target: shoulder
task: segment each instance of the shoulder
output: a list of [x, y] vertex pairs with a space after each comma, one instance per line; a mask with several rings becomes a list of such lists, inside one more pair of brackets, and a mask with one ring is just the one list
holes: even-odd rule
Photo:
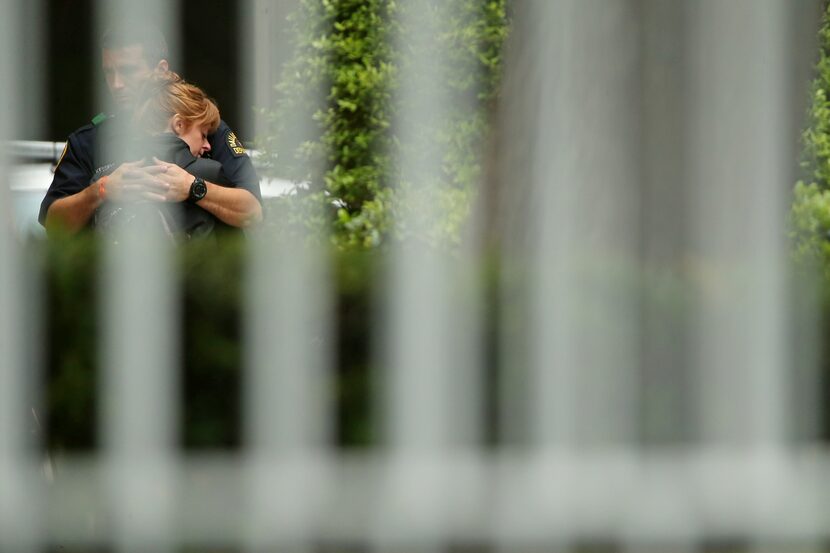
[[90, 123], [77, 129], [70, 134], [67, 141], [73, 144], [84, 144], [92, 142], [97, 134], [97, 126]]
[[74, 166], [81, 165], [84, 171], [92, 173], [94, 169], [97, 146], [100, 139], [98, 135], [102, 128], [107, 128], [111, 126], [110, 120], [114, 117], [101, 113], [94, 117], [91, 121], [75, 130], [68, 136], [63, 150], [56, 164], [56, 169], [69, 170]]
[[97, 132], [96, 126], [90, 123], [79, 128], [72, 132], [68, 137], [62, 152], [56, 164], [56, 168], [63, 166], [68, 153], [70, 158], [78, 160], [91, 159], [95, 148]]
[[234, 132], [224, 120], [220, 120], [219, 126], [215, 132], [208, 137], [211, 147], [213, 153], [225, 153], [234, 157], [247, 157], [247, 152], [242, 143]]
[[224, 120], [220, 119], [219, 124], [217, 130], [214, 134], [216, 135], [220, 135], [225, 133], [230, 130], [231, 130], [230, 127]]
[[113, 118], [103, 113], [99, 113], [88, 123], [80, 127], [71, 133], [68, 138], [68, 142], [81, 145], [86, 144], [92, 144], [101, 128], [107, 126], [107, 122]]
[[211, 147], [210, 158], [220, 163], [228, 186], [236, 188], [242, 188], [248, 190], [259, 200], [261, 199], [259, 180], [248, 153], [234, 131], [224, 121], [220, 121], [217, 131], [208, 137]]

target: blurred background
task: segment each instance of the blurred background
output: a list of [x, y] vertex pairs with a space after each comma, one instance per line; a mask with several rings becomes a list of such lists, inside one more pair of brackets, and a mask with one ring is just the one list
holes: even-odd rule
[[[824, 551], [830, 543], [828, 325], [830, 292], [830, 21], [824, 0], [447, 0], [146, 1], [8, 2], [0, 7], [0, 135], [5, 143], [0, 204], [0, 551], [793, 551]], [[67, 135], [103, 109], [98, 38], [109, 25], [156, 19], [168, 28], [172, 67], [217, 99], [223, 118], [243, 138], [262, 180], [265, 221], [236, 239], [194, 242], [172, 249], [138, 234], [117, 248], [95, 233], [45, 235], [34, 219]]]
[[[96, 82], [104, 79], [100, 69], [100, 54], [97, 49], [96, 20], [96, 1], [50, 0], [42, 4], [44, 58], [42, 64], [47, 95], [41, 118], [42, 133], [19, 137], [23, 139], [62, 141], [73, 131], [102, 110], [95, 100]], [[243, 126], [248, 120], [240, 115], [241, 74], [240, 59], [248, 47], [244, 37], [246, 31], [241, 28], [239, 2], [214, 0], [203, 2], [175, 2], [170, 7], [180, 12], [179, 32], [181, 49], [171, 64], [172, 68], [209, 92], [216, 100], [226, 120], [233, 121], [241, 139], [251, 139], [253, 131]]]

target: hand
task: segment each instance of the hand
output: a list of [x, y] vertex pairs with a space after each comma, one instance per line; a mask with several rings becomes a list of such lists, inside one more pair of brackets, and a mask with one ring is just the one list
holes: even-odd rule
[[163, 193], [166, 202], [181, 202], [187, 200], [190, 194], [190, 189], [195, 177], [177, 165], [154, 158], [154, 165], [147, 168], [154, 170], [155, 178], [166, 187]]
[[144, 159], [133, 162], [123, 163], [114, 171], [109, 176], [106, 183], [106, 196], [108, 200], [123, 202], [131, 202], [144, 200], [155, 201], [165, 201], [168, 185], [156, 177], [162, 170], [154, 165], [150, 166], [144, 166]]

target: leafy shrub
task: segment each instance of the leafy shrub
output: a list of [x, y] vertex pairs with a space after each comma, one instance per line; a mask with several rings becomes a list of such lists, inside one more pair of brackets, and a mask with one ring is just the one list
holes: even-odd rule
[[830, 283], [830, 196], [830, 100], [828, 96], [830, 92], [830, 3], [826, 7], [819, 34], [819, 55], [815, 70], [815, 76], [810, 88], [806, 130], [802, 134], [802, 154], [801, 159], [802, 179], [795, 184], [791, 214], [791, 231], [794, 244], [794, 256], [799, 264], [820, 264]]
[[[177, 251], [177, 271], [173, 274], [181, 297], [182, 365], [181, 380], [184, 392], [181, 411], [182, 427], [181, 444], [186, 448], [233, 447], [239, 444], [239, 374], [241, 362], [240, 298], [244, 247], [240, 240], [227, 237], [218, 245], [213, 242], [195, 242]], [[51, 447], [62, 449], [86, 449], [97, 447], [98, 394], [100, 310], [99, 285], [102, 263], [100, 245], [93, 234], [83, 233], [77, 236], [53, 237], [47, 241], [30, 243], [28, 250], [44, 252], [47, 324], [46, 333], [46, 395], [48, 442]]]
[[805, 173], [805, 181], [816, 184], [823, 190], [830, 188], [830, 100], [828, 96], [830, 92], [830, 4], [826, 7], [819, 35], [819, 52], [818, 61], [815, 68], [815, 76], [810, 89], [810, 104], [807, 127], [802, 136], [803, 149], [801, 166]]
[[[401, 70], [410, 62], [411, 36], [401, 23], [414, 4], [387, 0], [302, 0], [299, 11], [292, 16], [297, 52], [285, 69], [277, 103], [262, 111], [268, 123], [268, 136], [258, 139], [265, 166], [264, 173], [306, 184], [293, 196], [275, 201], [269, 208], [278, 213], [271, 221], [289, 222], [317, 230], [331, 226], [333, 242], [341, 248], [365, 248], [378, 246], [390, 234], [404, 238], [413, 231], [398, 225], [402, 186], [420, 186], [415, 183], [404, 183], [397, 162], [404, 148], [393, 124], [399, 108]], [[432, 242], [456, 241], [474, 195], [474, 184], [481, 173], [480, 154], [488, 129], [488, 109], [497, 95], [502, 50], [508, 27], [506, 0], [465, 0], [454, 2], [434, 2], [419, 16], [420, 24], [445, 29], [431, 46], [430, 59], [442, 60], [443, 90], [409, 90], [405, 98], [418, 98], [421, 94], [439, 93], [455, 107], [447, 118], [420, 125], [418, 144], [428, 144], [441, 150], [442, 156], [438, 198], [431, 197], [442, 214], [439, 224], [425, 238]], [[407, 155], [421, 156], [417, 145], [407, 145]], [[309, 203], [318, 214], [310, 217]]]
[[[801, 136], [802, 149], [800, 163], [803, 174], [793, 189], [793, 200], [790, 216], [790, 227], [796, 271], [792, 298], [801, 316], [790, 321], [793, 337], [796, 341], [796, 348], [807, 351], [819, 344], [818, 361], [824, 374], [830, 371], [830, 302], [830, 3], [824, 1], [824, 12], [819, 33], [819, 49], [808, 99], [807, 125]], [[827, 439], [830, 432], [830, 409], [821, 409], [822, 438]], [[830, 387], [825, 379], [821, 392], [825, 402], [830, 395]]]
[[[229, 236], [218, 242], [194, 242], [176, 250], [175, 277], [180, 300], [178, 325], [183, 335], [179, 373], [183, 392], [179, 403], [181, 423], [180, 447], [190, 450], [239, 447], [241, 443], [241, 383], [243, 359], [243, 287], [247, 249], [245, 243]], [[99, 243], [91, 233], [28, 243], [29, 255], [42, 254], [44, 262], [37, 267], [44, 273], [46, 328], [45, 416], [48, 447], [59, 450], [86, 450], [98, 447], [99, 328], [101, 324], [98, 292], [102, 263]], [[373, 439], [368, 396], [370, 368], [370, 290], [375, 262], [374, 254], [361, 252], [332, 252], [336, 304], [335, 327], [338, 331], [335, 371], [332, 377], [336, 398], [336, 441], [345, 445], [363, 445]]]
[[830, 235], [830, 190], [821, 188], [817, 183], [806, 184], [800, 180], [795, 186], [791, 216], [791, 232], [793, 239], [793, 254], [798, 266], [821, 266], [827, 280], [830, 283]]

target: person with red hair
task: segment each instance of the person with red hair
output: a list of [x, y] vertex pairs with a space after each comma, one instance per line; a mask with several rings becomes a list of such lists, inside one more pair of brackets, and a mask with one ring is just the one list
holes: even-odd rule
[[[147, 200], [172, 203], [189, 202], [196, 204], [226, 226], [244, 229], [262, 219], [261, 195], [258, 178], [246, 150], [230, 127], [220, 119], [217, 126], [204, 126], [205, 119], [196, 125], [181, 112], [173, 124], [172, 133], [189, 143], [202, 142], [188, 154], [209, 155], [220, 164], [226, 180], [222, 182], [200, 177], [179, 164], [161, 159], [156, 163], [136, 157], [131, 160], [121, 160], [117, 166], [110, 168], [105, 146], [119, 143], [111, 138], [122, 133], [128, 122], [135, 121], [134, 110], [139, 109], [148, 79], [160, 78], [162, 82], [170, 76], [166, 42], [160, 31], [153, 26], [136, 25], [105, 34], [102, 41], [102, 65], [107, 86], [113, 99], [114, 115], [99, 114], [88, 124], [70, 135], [49, 188], [42, 203], [38, 220], [48, 229], [60, 228], [73, 233], [96, 225], [95, 214], [107, 197], [111, 199], [129, 194], [140, 195]], [[186, 89], [170, 82], [172, 97]], [[207, 146], [200, 134], [206, 134]]]

